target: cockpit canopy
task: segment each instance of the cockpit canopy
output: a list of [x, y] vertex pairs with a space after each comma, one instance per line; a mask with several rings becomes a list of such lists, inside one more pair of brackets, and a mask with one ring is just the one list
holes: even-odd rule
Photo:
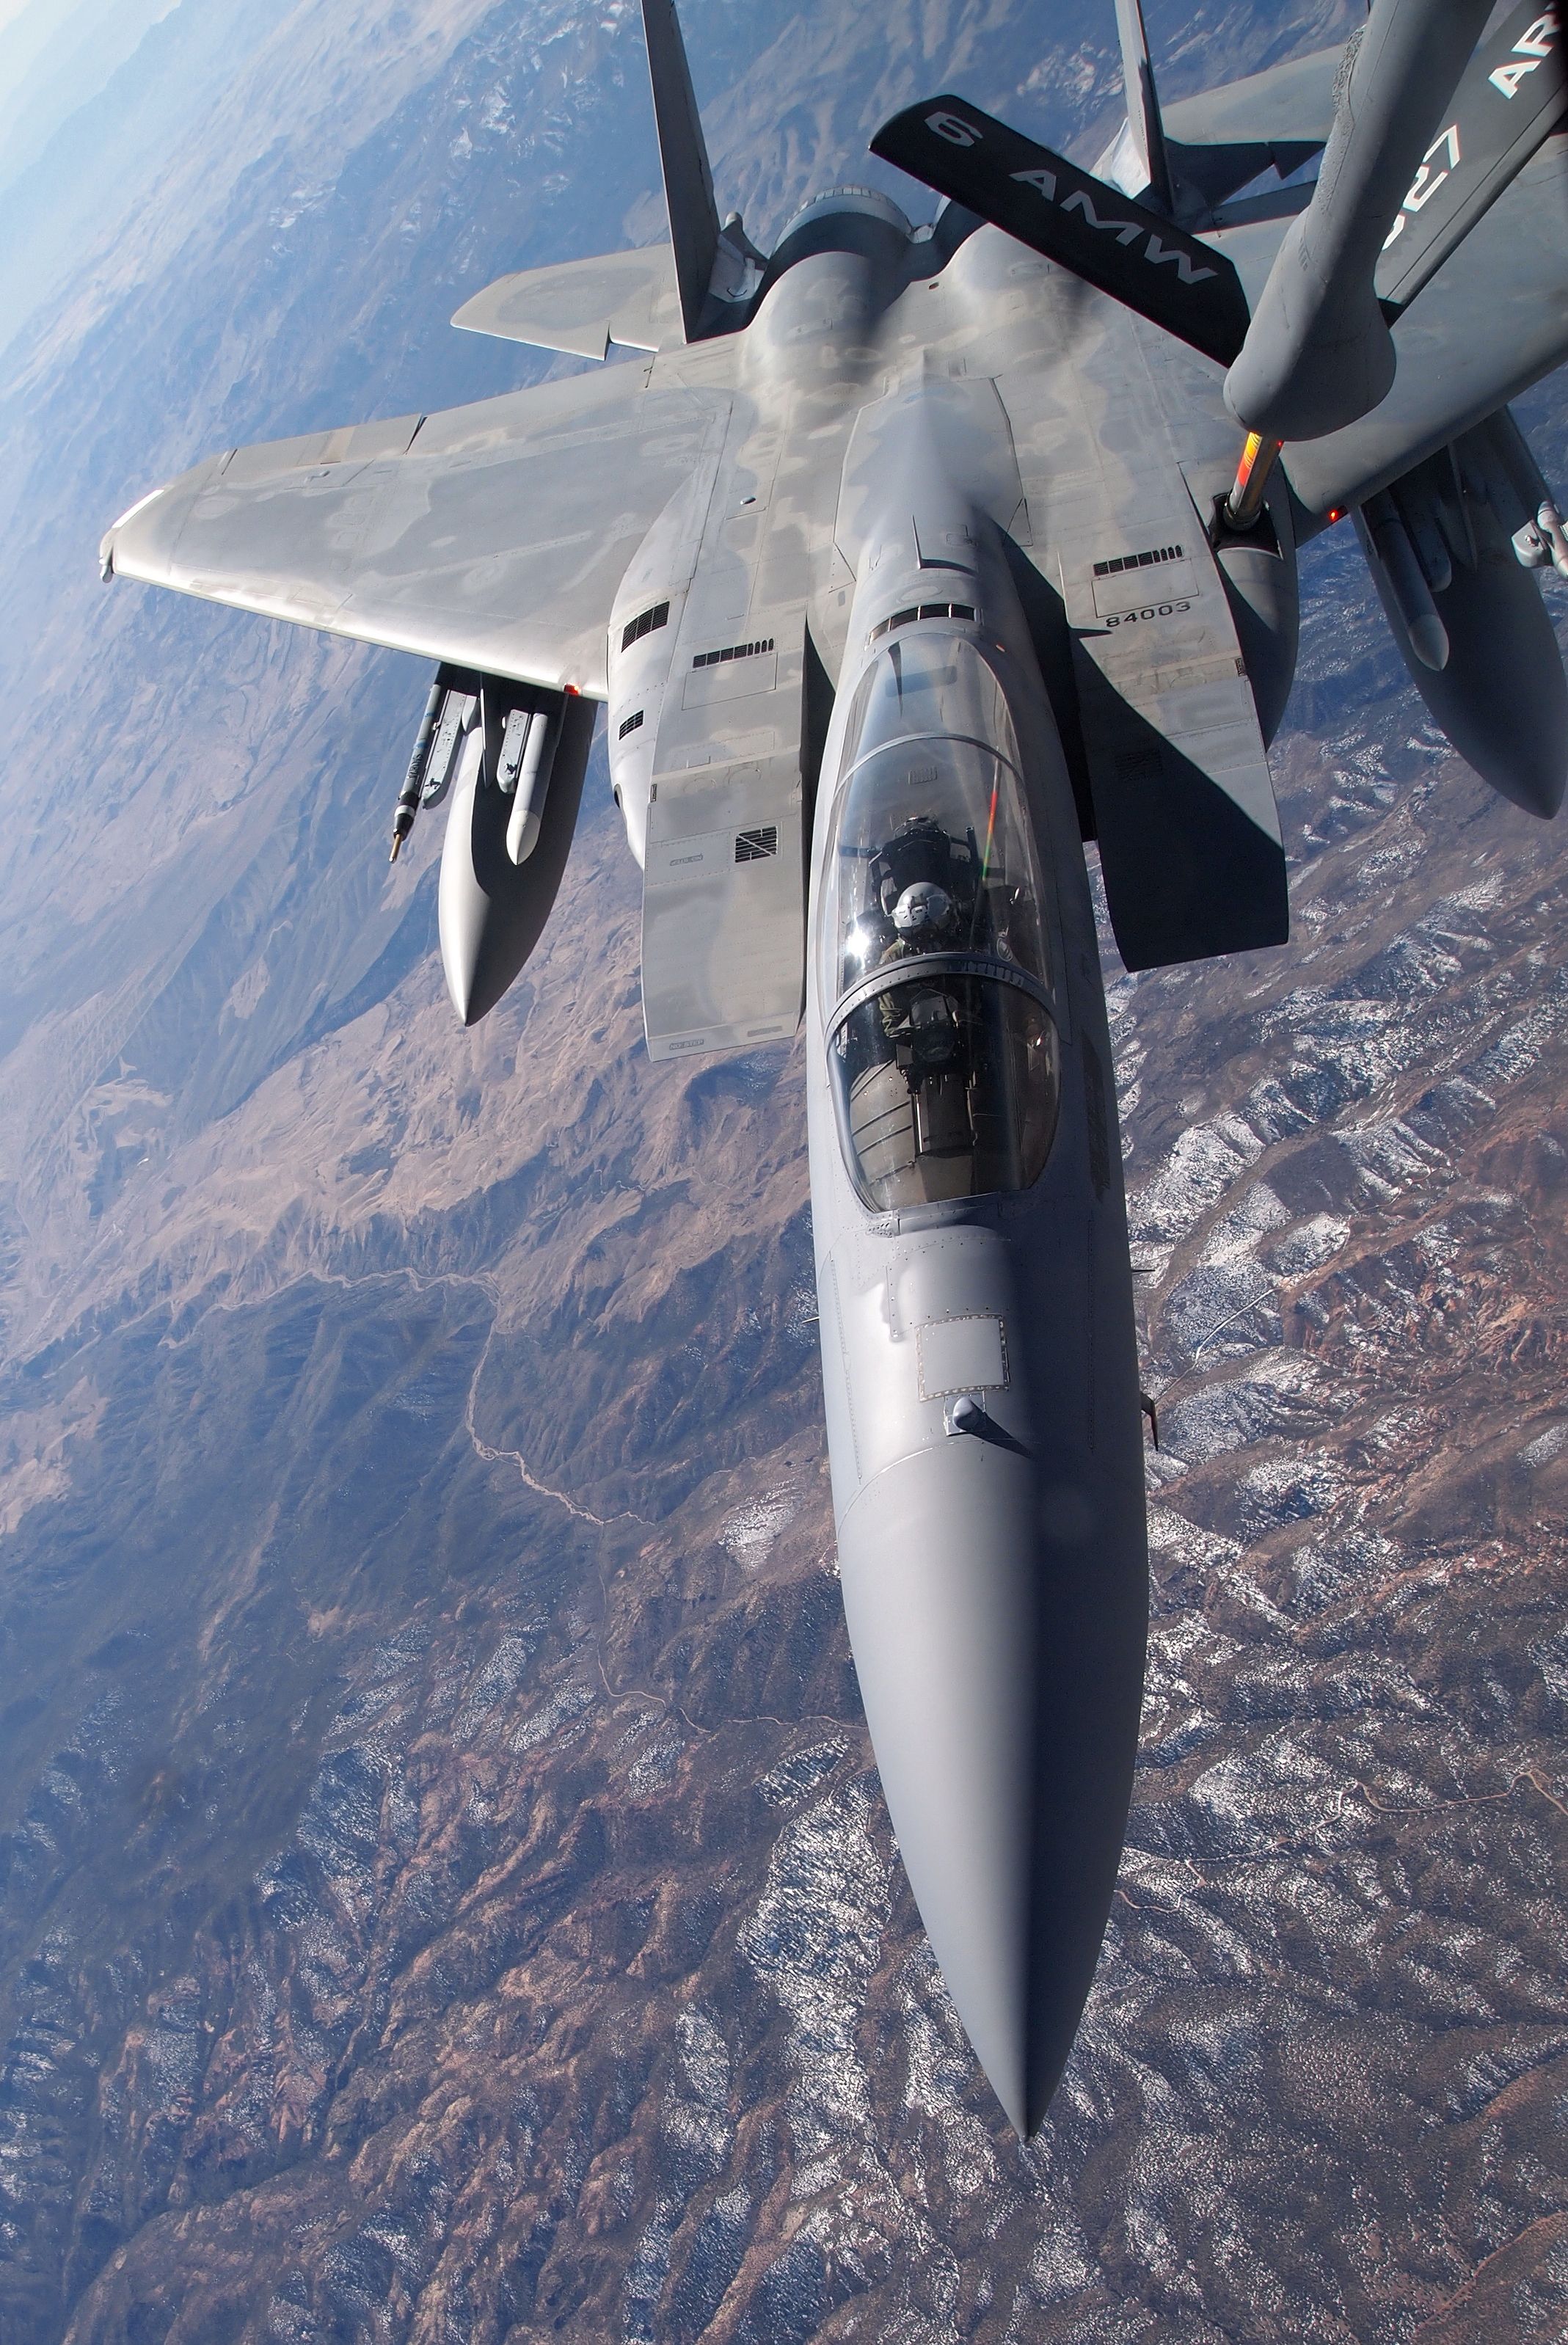
[[825, 883], [821, 944], [831, 1066], [846, 1159], [863, 1201], [880, 1210], [1029, 1186], [1043, 1169], [1057, 1116], [1057, 1054], [1044, 897], [1010, 714], [996, 677], [968, 637], [932, 633], [904, 637], [879, 655], [858, 686], [848, 719], [840, 799]]
[[[823, 997], [834, 1003], [894, 956], [919, 950], [977, 954], [1014, 965], [1049, 990], [1040, 871], [1021, 783], [1013, 723], [996, 677], [968, 638], [923, 634], [901, 639], [880, 655], [858, 686], [845, 735], [845, 773], [827, 886], [823, 938], [831, 960], [823, 972]], [[897, 908], [909, 890], [922, 884], [946, 897], [948, 909], [920, 933], [898, 927]]]

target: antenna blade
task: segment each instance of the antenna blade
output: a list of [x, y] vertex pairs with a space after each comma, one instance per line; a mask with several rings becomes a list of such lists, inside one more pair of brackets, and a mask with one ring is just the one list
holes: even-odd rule
[[1137, 156], [1146, 174], [1146, 185], [1162, 208], [1174, 208], [1174, 195], [1162, 122], [1140, 0], [1115, 0], [1128, 124]]
[[662, 171], [685, 336], [688, 342], [697, 338], [701, 315], [710, 287], [720, 231], [708, 160], [674, 0], [641, 0]]

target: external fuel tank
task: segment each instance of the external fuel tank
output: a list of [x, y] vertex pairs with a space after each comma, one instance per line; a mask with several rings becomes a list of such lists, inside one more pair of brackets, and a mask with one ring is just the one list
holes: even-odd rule
[[1357, 532], [1394, 638], [1427, 708], [1462, 757], [1501, 795], [1528, 812], [1548, 820], [1559, 812], [1568, 783], [1568, 678], [1534, 568], [1523, 566], [1519, 547], [1543, 505], [1546, 491], [1507, 408], [1369, 497], [1354, 517]]
[[[452, 788], [438, 889], [438, 927], [443, 969], [453, 1006], [464, 1025], [473, 1025], [495, 1005], [517, 976], [537, 941], [558, 891], [575, 826], [595, 723], [595, 705], [581, 696], [499, 682], [492, 688], [487, 678], [478, 695], [480, 720], [466, 738]], [[529, 726], [514, 751], [507, 719], [525, 715]], [[537, 745], [533, 772], [528, 771], [527, 749]]]

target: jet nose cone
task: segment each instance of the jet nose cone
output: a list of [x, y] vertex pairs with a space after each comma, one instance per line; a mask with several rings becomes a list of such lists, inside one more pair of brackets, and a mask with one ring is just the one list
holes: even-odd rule
[[880, 1475], [840, 1527], [840, 1571], [853, 1650], [882, 1782], [901, 1855], [936, 1956], [974, 2049], [1010, 2121], [1022, 2136], [1040, 2121], [1029, 2091], [1034, 1608], [1030, 1467], [1024, 1459], [977, 1441], [952, 1439]]
[[973, 2047], [1012, 2125], [1023, 2136], [1039, 2120], [1029, 2094], [1034, 1611], [1031, 1467], [1023, 1457], [977, 1440], [952, 1438], [883, 1472], [850, 1509], [840, 1529], [840, 1570], [850, 1635], [882, 1782], [903, 1861], [935, 1954]]
[[1115, 1522], [1084, 1493], [1038, 1492], [1033, 1459], [995, 1441], [952, 1436], [905, 1457], [874, 1477], [840, 1525], [840, 1577], [855, 1661], [889, 1811], [932, 1946], [972, 2046], [1011, 2124], [1025, 2140], [1037, 2132], [1064, 2069], [1095, 1970], [1119, 1861], [1136, 1740], [1146, 1619], [1145, 1568], [1137, 1493]]

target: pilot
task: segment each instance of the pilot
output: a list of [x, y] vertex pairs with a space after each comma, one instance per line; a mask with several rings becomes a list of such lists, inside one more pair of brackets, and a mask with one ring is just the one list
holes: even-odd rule
[[[956, 909], [950, 893], [934, 882], [922, 879], [904, 888], [891, 909], [895, 937], [881, 953], [880, 965], [885, 967], [901, 959], [954, 949], [956, 943]], [[883, 1030], [891, 1037], [904, 1022], [909, 1011], [901, 989], [891, 989], [879, 995], [878, 1007]]]
[[904, 888], [891, 909], [895, 937], [881, 956], [883, 965], [900, 959], [953, 949], [956, 909], [949, 893], [935, 882], [922, 879]]

